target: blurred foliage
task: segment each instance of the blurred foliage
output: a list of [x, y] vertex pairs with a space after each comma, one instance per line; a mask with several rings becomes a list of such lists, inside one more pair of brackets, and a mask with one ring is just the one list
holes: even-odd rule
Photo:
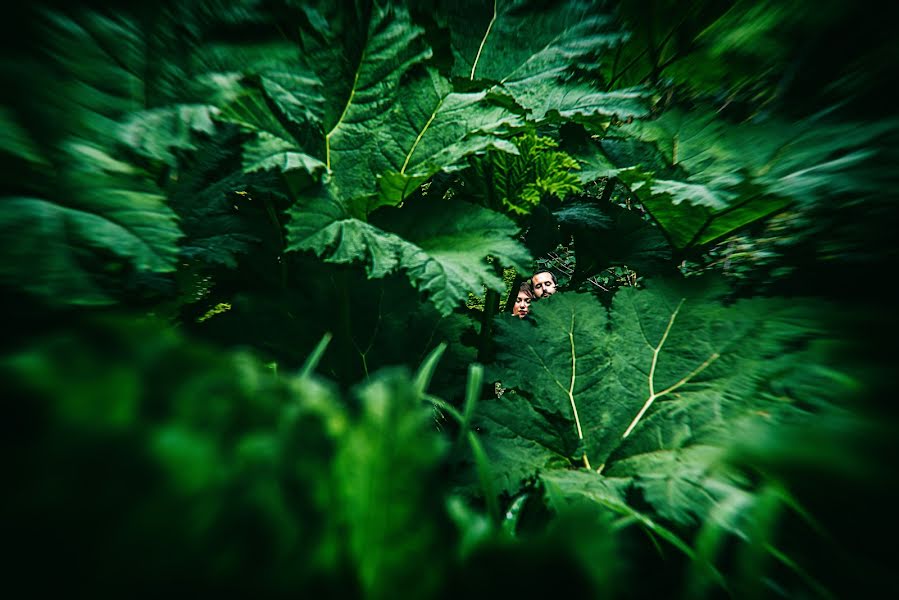
[[[895, 79], [899, 48], [888, 26], [896, 9], [768, 1], [474, 2], [163, 1], [149, 5], [124, 2], [41, 2], [11, 6], [0, 28], [0, 221], [2, 309], [12, 326], [0, 342], [0, 369], [13, 417], [6, 420], [4, 517], [11, 588], [102, 596], [182, 592], [345, 597], [576, 596], [845, 597], [895, 592], [890, 550], [896, 536], [895, 409], [891, 402], [896, 322], [888, 275], [894, 271], [899, 120], [881, 82]], [[519, 282], [543, 267], [553, 270], [562, 286], [524, 321], [502, 314]]]

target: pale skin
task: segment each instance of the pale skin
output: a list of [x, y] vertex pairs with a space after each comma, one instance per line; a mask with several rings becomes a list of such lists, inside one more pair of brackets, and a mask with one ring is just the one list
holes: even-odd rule
[[526, 317], [528, 313], [531, 300], [531, 297], [524, 292], [519, 291], [512, 309], [512, 314], [517, 316], [522, 319]]
[[556, 284], [551, 273], [544, 271], [535, 274], [532, 278], [532, 282], [535, 296], [539, 298], [552, 295], [556, 290]]

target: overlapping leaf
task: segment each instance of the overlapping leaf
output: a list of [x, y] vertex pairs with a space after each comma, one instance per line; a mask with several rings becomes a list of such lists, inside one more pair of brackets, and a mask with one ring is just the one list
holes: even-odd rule
[[464, 203], [447, 203], [431, 206], [420, 203], [407, 206], [392, 215], [389, 231], [356, 217], [345, 204], [331, 196], [332, 189], [326, 186], [321, 191], [322, 195], [308, 198], [294, 207], [288, 230], [288, 249], [312, 251], [331, 263], [364, 263], [369, 277], [378, 278], [397, 270], [403, 270], [416, 288], [425, 293], [442, 314], [447, 314], [467, 297], [468, 290], [484, 287], [502, 291], [504, 284], [484, 260], [489, 255], [496, 257], [504, 264], [519, 265], [522, 270], [530, 257], [522, 245], [511, 238], [518, 230], [510, 219], [499, 213]]
[[[110, 156], [103, 148], [85, 143], [71, 142], [60, 155], [67, 161], [54, 180], [60, 187], [53, 197], [33, 195], [8, 196], [0, 200], [0, 237], [7, 252], [0, 266], [0, 278], [5, 284], [17, 286], [55, 302], [82, 304], [102, 304], [111, 301], [102, 278], [111, 272], [119, 274], [129, 268], [142, 272], [164, 272], [173, 270], [177, 255], [177, 241], [181, 236], [174, 213], [151, 183], [147, 174]], [[39, 163], [35, 170], [44, 169]]]
[[[556, 446], [580, 448], [569, 459], [611, 476], [632, 477], [652, 505], [669, 519], [688, 523], [714, 501], [716, 484], [724, 496], [731, 493], [727, 480], [711, 478], [723, 434], [743, 422], [765, 423], [792, 409], [788, 402], [777, 402], [758, 395], [766, 380], [783, 367], [779, 361], [789, 345], [810, 334], [812, 324], [784, 303], [758, 300], [727, 307], [719, 303], [715, 286], [656, 285], [645, 291], [621, 289], [614, 299], [609, 323], [603, 306], [588, 295], [558, 294], [533, 305], [533, 321], [503, 321], [497, 324], [499, 350], [496, 379], [527, 394], [530, 408], [520, 407], [515, 418], [524, 420], [528, 412], [554, 416], [568, 424], [558, 433], [563, 441]], [[485, 443], [497, 456], [518, 458], [516, 473], [543, 472], [559, 450], [524, 453], [515, 448], [547, 446], [534, 440], [509, 442], [503, 428], [492, 427], [500, 436]], [[488, 438], [494, 436], [490, 427], [484, 427]], [[527, 436], [527, 427], [514, 425]], [[690, 469], [673, 467], [689, 462]]]
[[658, 153], [654, 158], [637, 160], [617, 153], [610, 140], [603, 142], [613, 163], [622, 169], [617, 174], [634, 190], [677, 248], [703, 245], [784, 208], [792, 202], [809, 203], [844, 194], [869, 195], [886, 183], [883, 173], [869, 165], [879, 154], [879, 140], [894, 130], [895, 124], [887, 122], [875, 125], [833, 124], [823, 116], [796, 123], [770, 122], [728, 124], [713, 112], [671, 110], [655, 120], [635, 122], [616, 130], [634, 139], [650, 143]]
[[468, 157], [494, 150], [516, 154], [516, 148], [504, 139], [522, 124], [519, 118], [502, 106], [487, 102], [487, 92], [461, 93], [453, 92], [449, 82], [430, 68], [401, 90], [397, 107], [384, 122], [380, 131], [369, 133], [367, 124], [360, 126], [347, 125], [341, 136], [335, 136], [332, 154], [335, 160], [335, 183], [343, 189], [348, 182], [353, 190], [364, 190], [373, 177], [378, 184], [378, 197], [370, 206], [398, 204], [421, 184], [439, 171], [450, 172], [466, 168]]
[[[0, 268], [3, 280], [55, 301], [92, 304], [109, 302], [111, 289], [121, 287], [127, 273], [164, 272], [174, 270], [180, 233], [175, 215], [166, 205], [153, 173], [126, 160], [129, 152], [172, 164], [172, 148], [190, 148], [193, 130], [211, 131], [213, 109], [204, 105], [179, 103], [166, 107], [185, 92], [179, 85], [185, 74], [178, 61], [166, 61], [154, 51], [171, 41], [173, 13], [162, 11], [154, 28], [138, 18], [77, 9], [70, 13], [42, 12], [40, 30], [47, 41], [46, 56], [36, 57], [28, 72], [22, 72], [20, 95], [13, 95], [3, 117], [13, 121], [16, 136], [4, 142], [4, 151], [16, 158], [17, 172], [1, 205], [3, 245], [13, 250]], [[47, 81], [55, 81], [58, 87], [47, 87]]]
[[[177, 253], [176, 242], [179, 236], [174, 214], [163, 204], [160, 196], [149, 193], [125, 190], [109, 190], [99, 202], [71, 207], [46, 199], [30, 197], [7, 197], [0, 200], [0, 239], [7, 250], [0, 268], [0, 280], [9, 285], [15, 285], [48, 299], [79, 304], [103, 304], [110, 301], [101, 284], [92, 272], [113, 269], [121, 270], [128, 262], [140, 271], [171, 272]], [[120, 261], [111, 260], [102, 265], [111, 255]]]
[[569, 506], [584, 502], [597, 505], [638, 523], [689, 555], [693, 553], [683, 540], [672, 531], [653, 518], [633, 508], [628, 502], [627, 497], [632, 485], [631, 481], [625, 478], [598, 477], [586, 471], [555, 471], [542, 474], [540, 479], [543, 484], [548, 502], [554, 510], [561, 511]]
[[[278, 117], [282, 115], [290, 115], [289, 111], [277, 114], [272, 112], [265, 90], [267, 79], [263, 77], [259, 87], [249, 86], [222, 110], [221, 118], [255, 134], [255, 138], [244, 146], [243, 170], [248, 173], [261, 170], [276, 169], [285, 173], [303, 171], [315, 177], [319, 176], [325, 169], [325, 164], [306, 152], [299, 134], [295, 135]], [[313, 95], [315, 90], [314, 82], [300, 78], [300, 85], [306, 84], [307, 95]], [[293, 91], [289, 96], [294, 99], [303, 92]]]
[[568, 421], [543, 411], [513, 390], [508, 390], [500, 398], [483, 403], [479, 408], [473, 425], [482, 438], [483, 446], [496, 479], [498, 492], [515, 493], [523, 481], [537, 473], [570, 465], [570, 458], [578, 448], [568, 429]]
[[509, 110], [486, 101], [486, 92], [455, 93], [447, 80], [424, 64], [432, 53], [422, 39], [423, 29], [413, 24], [405, 7], [387, 4], [357, 13], [330, 14], [331, 8], [304, 7], [309, 22], [301, 37], [305, 66], [291, 74], [283, 66], [260, 68], [261, 78], [225, 110], [224, 118], [258, 133], [256, 140], [247, 147], [246, 169], [278, 168], [284, 171], [301, 168], [314, 174], [327, 167], [340, 197], [347, 200], [364, 198], [369, 212], [382, 204], [397, 205], [422, 183], [439, 171], [451, 171], [464, 167], [466, 157], [495, 148], [515, 153], [515, 149], [501, 139], [520, 122]]
[[502, 137], [519, 125], [518, 118], [504, 107], [487, 102], [485, 92], [457, 93], [439, 73], [424, 66], [432, 51], [423, 42], [422, 29], [411, 22], [407, 9], [387, 3], [358, 13], [331, 14], [332, 7], [304, 7], [309, 22], [302, 35], [304, 67], [288, 60], [255, 67], [260, 76], [235, 102], [225, 108], [223, 118], [256, 132], [258, 137], [247, 147], [246, 170], [277, 168], [283, 171], [303, 169], [315, 176], [326, 167], [340, 196], [346, 200], [364, 198], [369, 212], [382, 204], [396, 205], [435, 173], [463, 168], [467, 157], [493, 148], [516, 152]]
[[497, 91], [508, 95], [537, 122], [556, 115], [564, 119], [606, 119], [613, 114], [623, 118], [645, 114], [645, 96], [638, 90], [605, 91], [597, 86], [595, 76], [579, 77], [576, 71], [590, 65], [598, 55], [621, 43], [627, 36], [616, 27], [610, 15], [597, 13], [595, 5], [587, 2], [570, 1], [557, 5], [538, 6], [524, 2], [498, 0], [492, 4], [480, 2], [452, 3], [445, 18], [451, 32], [454, 58], [453, 74], [467, 79], [497, 82]]

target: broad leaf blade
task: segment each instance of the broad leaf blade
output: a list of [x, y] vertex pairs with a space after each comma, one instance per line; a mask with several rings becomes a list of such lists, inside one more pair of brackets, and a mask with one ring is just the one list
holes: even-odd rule
[[496, 92], [508, 95], [537, 122], [560, 115], [563, 119], [586, 120], [606, 120], [614, 114], [622, 118], [645, 115], [647, 98], [640, 90], [607, 91], [597, 86], [595, 75], [581, 77], [576, 71], [594, 62], [596, 56], [621, 43], [627, 36], [616, 27], [610, 15], [597, 13], [595, 5], [574, 1], [539, 6], [520, 2], [498, 0], [493, 4], [478, 2], [455, 3], [445, 18], [451, 29], [455, 62], [453, 70], [456, 77], [497, 82]]
[[569, 457], [576, 451], [577, 446], [567, 427], [569, 423], [541, 412], [526, 399], [510, 389], [500, 398], [479, 403], [476, 410], [473, 425], [491, 465], [497, 492], [515, 493], [525, 480], [547, 470], [565, 468], [570, 465]]
[[513, 239], [518, 229], [511, 220], [499, 213], [464, 203], [430, 205], [422, 202], [407, 206], [394, 214], [391, 223], [394, 232], [388, 231], [353, 216], [343, 203], [329, 196], [308, 199], [294, 208], [288, 230], [288, 250], [311, 250], [329, 262], [342, 263], [363, 262], [369, 277], [380, 278], [396, 270], [403, 270], [415, 287], [424, 292], [442, 314], [448, 314], [466, 299], [469, 290], [478, 290], [485, 286], [502, 291], [504, 284], [484, 260], [489, 255], [498, 258], [502, 263], [523, 267], [530, 257], [522, 245]]
[[769, 216], [793, 203], [807, 204], [844, 195], [870, 196], [888, 184], [883, 171], [869, 166], [876, 157], [883, 158], [879, 142], [895, 130], [895, 123], [887, 121], [873, 125], [832, 123], [824, 115], [789, 123], [766, 119], [755, 122], [729, 123], [711, 110], [696, 109], [689, 112], [673, 109], [654, 120], [638, 121], [616, 129], [637, 144], [645, 143], [656, 151], [652, 160], [635, 156], [616, 155], [611, 139], [602, 141], [613, 162], [622, 169], [618, 174], [631, 188], [666, 232], [676, 248], [698, 247], [711, 243], [744, 226]]
[[536, 321], [536, 327], [526, 320], [501, 320], [497, 323], [498, 367], [497, 374], [503, 385], [528, 391], [537, 410], [562, 417], [569, 425], [566, 435], [569, 447], [576, 447], [580, 440], [593, 438], [596, 430], [608, 426], [599, 415], [598, 405], [602, 396], [597, 393], [604, 378], [609, 375], [611, 364], [604, 351], [607, 320], [605, 309], [590, 297], [571, 294], [558, 294], [535, 304], [530, 318]]
[[[729, 308], [720, 303], [721, 289], [709, 283], [655, 283], [649, 290], [622, 289], [615, 295], [608, 327], [603, 306], [590, 296], [560, 293], [533, 305], [530, 321], [502, 321], [497, 324], [499, 349], [495, 377], [505, 385], [528, 393], [527, 401], [540, 417], [530, 419], [545, 424], [548, 415], [555, 415], [566, 424], [560, 434], [566, 448], [578, 447], [578, 420], [583, 437], [576, 459], [585, 451], [591, 467], [604, 473], [638, 477], [639, 489], [656, 498], [664, 491], [666, 468], [631, 469], [628, 464], [654, 465], [676, 463], [678, 451], [696, 457], [696, 474], [683, 473], [685, 480], [675, 485], [699, 485], [717, 458], [715, 451], [703, 452], [700, 446], [721, 447], [732, 428], [765, 423], [796, 411], [788, 403], [773, 401], [759, 389], [784, 368], [783, 356], [789, 355], [789, 345], [815, 332], [814, 318], [795, 312], [789, 303], [765, 300], [745, 301]], [[665, 508], [675, 520], [688, 521], [701, 510], [681, 504]], [[513, 448], [526, 442], [487, 439], [484, 447], [501, 445], [510, 449], [504, 455], [525, 456]], [[549, 455], [538, 454], [530, 472], [542, 467]], [[730, 493], [726, 479], [714, 479], [724, 493]], [[504, 456], [500, 448], [494, 448], [493, 455]], [[523, 408], [516, 418], [526, 419]], [[522, 464], [516, 471], [529, 472]]]
[[179, 233], [173, 213], [163, 204], [160, 196], [136, 192], [120, 191], [115, 194], [107, 194], [101, 201], [75, 208], [70, 208], [45, 199], [22, 197], [3, 198], [0, 202], [0, 237], [7, 252], [0, 266], [0, 280], [9, 285], [17, 286], [53, 301], [81, 304], [104, 304], [111, 301], [92, 272], [115, 267], [115, 263], [107, 260], [110, 254], [122, 261], [118, 268], [129, 262], [139, 271], [164, 272], [174, 270]]

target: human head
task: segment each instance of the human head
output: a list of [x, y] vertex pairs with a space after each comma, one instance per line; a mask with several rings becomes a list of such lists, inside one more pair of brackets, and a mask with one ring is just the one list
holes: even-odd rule
[[529, 282], [524, 282], [520, 284], [516, 299], [512, 308], [512, 314], [517, 316], [523, 319], [528, 315], [530, 303], [534, 296]]
[[539, 299], [543, 297], [552, 295], [556, 290], [557, 282], [553, 273], [547, 270], [537, 271], [532, 277], [531, 280], [533, 287], [535, 297]]

